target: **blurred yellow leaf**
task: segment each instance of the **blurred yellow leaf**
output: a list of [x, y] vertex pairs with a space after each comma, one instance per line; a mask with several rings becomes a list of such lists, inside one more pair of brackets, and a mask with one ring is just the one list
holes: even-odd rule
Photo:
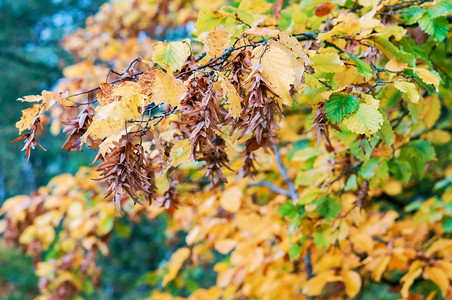
[[401, 291], [401, 295], [405, 298], [409, 296], [409, 290], [415, 279], [420, 276], [422, 272], [422, 268], [417, 266], [418, 265], [415, 261], [410, 268], [406, 275], [405, 275], [401, 278], [400, 282], [403, 283]]
[[395, 87], [402, 92], [407, 94], [408, 97], [411, 102], [416, 103], [419, 101], [420, 97], [419, 91], [418, 90], [416, 84], [415, 84], [411, 82], [402, 81], [398, 81], [394, 83]]
[[435, 283], [440, 289], [441, 291], [443, 296], [446, 296], [450, 286], [448, 276], [441, 267], [426, 267], [423, 272], [423, 276], [425, 279], [429, 279]]
[[316, 296], [320, 295], [323, 288], [328, 282], [340, 281], [344, 279], [340, 276], [336, 276], [334, 271], [327, 271], [318, 274], [306, 282], [303, 288], [303, 293], [310, 296]]
[[226, 189], [221, 196], [220, 201], [220, 205], [227, 211], [234, 213], [238, 211], [241, 205], [242, 196], [243, 196], [242, 190], [238, 187], [232, 187], [227, 189]]
[[226, 254], [230, 252], [238, 243], [236, 240], [230, 239], [223, 239], [215, 241], [215, 250], [216, 250], [222, 254]]
[[343, 271], [342, 273], [343, 279], [345, 286], [346, 292], [349, 297], [352, 298], [357, 295], [361, 288], [361, 278], [359, 274], [357, 272], [353, 271]]
[[263, 0], [241, 0], [238, 8], [242, 10], [247, 10], [257, 14], [259, 14], [267, 12], [273, 5]]
[[386, 63], [385, 68], [390, 71], [393, 72], [400, 72], [407, 68], [408, 66], [408, 64], [407, 63], [403, 63], [399, 61], [394, 57], [393, 57]]
[[440, 80], [437, 76], [428, 70], [423, 68], [414, 68], [414, 69], [423, 82], [427, 84], [433, 84], [437, 91], [438, 91]]
[[180, 248], [175, 252], [173, 254], [166, 267], [168, 268], [168, 272], [163, 278], [162, 285], [165, 286], [171, 281], [175, 278], [185, 260], [189, 257], [190, 253], [190, 249], [185, 247], [184, 248]]

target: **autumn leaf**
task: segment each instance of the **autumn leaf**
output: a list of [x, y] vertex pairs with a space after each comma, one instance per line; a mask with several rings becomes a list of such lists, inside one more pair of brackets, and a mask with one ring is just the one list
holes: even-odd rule
[[320, 72], [334, 73], [343, 71], [344, 67], [343, 68], [343, 63], [340, 59], [339, 55], [336, 53], [330, 52], [332, 53], [317, 54], [311, 57], [312, 63], [312, 67], [316, 70]]
[[422, 68], [415, 68], [415, 70], [418, 75], [422, 80], [425, 83], [434, 85], [435, 89], [438, 91], [439, 86], [440, 82], [440, 78], [439, 78], [431, 72], [429, 70]]
[[206, 50], [208, 57], [215, 58], [221, 56], [225, 50], [229, 47], [231, 39], [231, 35], [227, 32], [225, 26], [221, 24], [211, 31], [207, 33], [205, 40]]
[[167, 265], [168, 273], [163, 277], [162, 286], [165, 286], [171, 281], [175, 278], [185, 260], [190, 256], [190, 249], [186, 248], [180, 248], [175, 252], [173, 253]]
[[327, 15], [331, 13], [334, 9], [336, 5], [332, 3], [328, 2], [324, 2], [317, 5], [314, 11], [314, 14], [318, 17], [322, 17]]
[[220, 205], [227, 211], [234, 213], [238, 211], [241, 205], [242, 197], [243, 194], [241, 189], [238, 187], [233, 187], [226, 189], [220, 199]]
[[178, 71], [182, 66], [191, 52], [189, 44], [187, 41], [181, 41], [179, 42], [171, 42], [167, 43], [161, 42], [154, 42], [153, 47], [152, 60], [157, 63], [169, 72], [172, 73]]
[[349, 117], [343, 121], [347, 128], [351, 131], [358, 134], [363, 134], [370, 135], [376, 133], [380, 128], [383, 123], [383, 118], [381, 113], [373, 107], [367, 104], [359, 104], [359, 106], [357, 111]]
[[[138, 83], [132, 82], [125, 82], [113, 88], [113, 95], [121, 98], [120, 99], [105, 105], [100, 105], [95, 108], [96, 113], [91, 124], [83, 138], [84, 142], [89, 135], [100, 139], [116, 136], [125, 129], [126, 121], [138, 119], [141, 115], [140, 109], [146, 96], [141, 93], [142, 91], [141, 87]], [[104, 147], [108, 147], [106, 144]]]
[[385, 68], [390, 71], [393, 72], [400, 72], [407, 68], [409, 64], [400, 62], [394, 57], [393, 57], [386, 63]]
[[179, 105], [181, 100], [186, 96], [187, 89], [182, 82], [163, 71], [157, 68], [151, 68], [143, 74], [143, 75], [140, 79], [139, 83], [145, 94], [150, 96], [144, 103], [149, 104], [153, 103], [156, 104], [160, 104], [165, 103], [175, 107]]
[[288, 105], [292, 105], [293, 100], [290, 94], [290, 85], [294, 83], [295, 77], [295, 72], [293, 69], [291, 58], [286, 52], [278, 47], [273, 43], [272, 43], [266, 48], [261, 46], [257, 47], [253, 50], [253, 64], [258, 64], [259, 57], [262, 56], [260, 60], [263, 69], [262, 74], [271, 84], [274, 88], [274, 92], [281, 98], [282, 104]]
[[246, 10], [259, 14], [267, 12], [272, 6], [272, 4], [267, 2], [263, 0], [244, 0], [242, 1], [241, 1], [238, 8], [242, 10]]
[[24, 131], [30, 129], [30, 128], [34, 122], [35, 118], [44, 112], [44, 106], [41, 104], [34, 104], [33, 106], [22, 111], [22, 116], [20, 120], [21, 121], [16, 122], [16, 126], [18, 129], [20, 134]]
[[230, 81], [225, 77], [222, 75], [219, 76], [219, 81], [220, 81], [224, 96], [227, 100], [228, 106], [227, 105], [228, 110], [232, 117], [236, 118], [240, 117], [241, 111], [242, 113], [241, 102], [241, 98], [237, 91]]
[[18, 101], [27, 102], [38, 102], [42, 101], [43, 97], [40, 95], [28, 95], [30, 96], [25, 96], [17, 99]]
[[419, 101], [420, 97], [416, 84], [415, 84], [411, 82], [402, 81], [398, 81], [394, 83], [394, 85], [395, 87], [402, 92], [407, 94], [408, 97], [411, 102], [416, 103]]

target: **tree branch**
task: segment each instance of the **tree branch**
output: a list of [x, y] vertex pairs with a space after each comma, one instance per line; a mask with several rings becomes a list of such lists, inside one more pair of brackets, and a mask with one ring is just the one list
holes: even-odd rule
[[265, 186], [269, 188], [272, 191], [278, 194], [284, 195], [290, 197], [290, 195], [289, 191], [279, 187], [275, 185], [268, 181], [264, 180], [258, 182], [249, 184], [249, 186]]
[[297, 200], [299, 199], [299, 195], [296, 191], [295, 186], [293, 182], [290, 178], [284, 165], [283, 164], [281, 156], [279, 152], [279, 149], [277, 145], [273, 143], [273, 148], [275, 155], [276, 161], [281, 174], [289, 188], [288, 192], [291, 199], [293, 200]]

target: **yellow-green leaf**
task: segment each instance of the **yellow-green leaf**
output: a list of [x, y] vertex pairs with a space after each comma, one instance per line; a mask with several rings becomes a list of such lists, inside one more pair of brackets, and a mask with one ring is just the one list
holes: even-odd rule
[[343, 121], [347, 128], [351, 131], [358, 134], [363, 134], [370, 135], [377, 132], [380, 128], [384, 120], [382, 115], [380, 112], [370, 105], [362, 103], [359, 106], [358, 110], [348, 118]]
[[171, 72], [175, 72], [180, 69], [187, 58], [191, 52], [190, 47], [187, 41], [180, 41], [176, 42], [171, 42], [167, 43], [161, 42], [155, 42], [153, 45], [153, 50], [152, 57], [153, 61], [157, 63], [165, 69]]
[[315, 55], [311, 58], [312, 62], [312, 67], [317, 71], [321, 72], [334, 73], [343, 71], [344, 67], [343, 68], [343, 63], [340, 59], [339, 55], [336, 53], [330, 52], [332, 53], [317, 54]]

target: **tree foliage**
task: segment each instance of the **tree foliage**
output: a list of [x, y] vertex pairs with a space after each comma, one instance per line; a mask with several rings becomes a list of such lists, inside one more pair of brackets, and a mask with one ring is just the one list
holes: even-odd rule
[[[385, 294], [389, 285], [393, 294], [406, 298], [417, 295], [430, 299], [451, 297], [452, 261], [449, 234], [452, 230], [450, 142], [450, 46], [447, 42], [452, 1], [308, 1], [271, 3], [261, 0], [233, 2], [165, 1], [154, 3], [147, 1], [124, 1], [105, 4], [97, 15], [87, 21], [87, 28], [65, 38], [64, 45], [84, 61], [67, 68], [56, 90], [20, 99], [33, 104], [16, 124], [25, 142], [25, 156], [30, 156], [50, 118], [52, 129], [64, 125], [68, 139], [62, 149], [79, 151], [86, 147], [96, 150], [97, 171], [82, 169], [75, 176], [62, 175], [30, 196], [17, 196], [7, 201], [0, 212], [6, 214], [3, 239], [7, 244], [18, 245], [34, 256], [43, 299], [66, 299], [87, 290], [88, 283], [96, 283], [101, 272], [95, 264], [97, 255], [108, 255], [108, 241], [117, 218], [122, 212], [132, 219], [167, 213], [171, 216], [166, 233], [169, 238], [181, 230], [187, 233], [184, 242], [160, 268], [150, 273], [149, 284], [158, 284], [150, 297], [154, 299], [172, 299], [188, 289], [190, 299], [303, 299], [315, 296], [361, 298], [377, 284]], [[215, 286], [200, 288], [186, 280], [190, 271], [213, 263], [217, 278]], [[189, 39], [175, 38], [175, 32], [187, 30], [195, 22]], [[96, 64], [99, 60], [115, 65], [112, 70]]]

